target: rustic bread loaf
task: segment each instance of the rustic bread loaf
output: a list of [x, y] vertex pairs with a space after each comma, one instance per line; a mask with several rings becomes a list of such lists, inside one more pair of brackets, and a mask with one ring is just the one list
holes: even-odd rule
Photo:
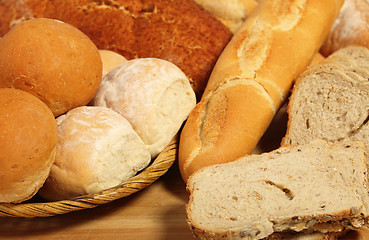
[[17, 25], [3, 37], [0, 40], [0, 87], [8, 87], [20, 89], [31, 93], [41, 99], [52, 111], [54, 116], [58, 116], [73, 108], [87, 104], [95, 95], [100, 85], [102, 76], [102, 62], [97, 48], [91, 40], [83, 33], [75, 27], [65, 23], [51, 19], [41, 18], [22, 22]]
[[81, 0], [23, 0], [0, 1], [0, 15], [2, 16], [0, 24], [0, 36], [4, 35], [12, 25], [22, 20], [37, 17], [55, 18], [74, 25], [91, 38], [98, 48], [115, 51], [128, 59], [150, 57], [165, 59], [177, 65], [189, 78], [197, 97], [200, 98], [216, 60], [232, 36], [231, 32], [217, 19], [192, 0], [151, 0], [143, 1], [137, 0], [129, 1], [125, 0], [105, 1]]
[[286, 134], [282, 141], [282, 145], [297, 144], [302, 144], [307, 143], [317, 138], [324, 139], [331, 143], [339, 142], [349, 140], [360, 140], [364, 142], [369, 150], [369, 139], [368, 135], [369, 127], [368, 121], [369, 99], [369, 50], [364, 47], [353, 46], [342, 48], [331, 55], [325, 60], [314, 67], [310, 68], [299, 77], [293, 89], [287, 110], [288, 114], [288, 121]]
[[313, 0], [278, 1], [266, 0], [261, 2], [258, 6], [246, 20], [239, 31], [234, 36], [221, 55], [212, 73], [202, 98], [190, 115], [181, 133], [179, 149], [179, 164], [182, 176], [185, 181], [192, 173], [205, 166], [234, 160], [243, 155], [251, 153], [268, 127], [275, 114], [285, 100], [295, 79], [308, 65], [324, 40], [343, 2], [339, 0], [331, 0], [327, 1]]
[[238, 30], [247, 17], [254, 9], [258, 4], [259, 0], [216, 0], [218, 1], [210, 0], [195, 0], [198, 4], [202, 6], [203, 8], [211, 13], [216, 17], [224, 24], [234, 33]]
[[0, 88], [0, 170], [0, 203], [18, 203], [26, 200], [34, 196], [41, 187], [50, 173], [50, 169], [55, 159], [56, 146], [58, 141], [58, 137], [57, 124], [51, 111], [41, 100], [29, 93], [24, 91], [10, 88]]
[[132, 177], [139, 171], [145, 168], [150, 163], [151, 158], [148, 150], [129, 122], [116, 112], [108, 108], [87, 106], [81, 106], [73, 109], [67, 113], [57, 118], [59, 134], [59, 140], [57, 147], [55, 161], [51, 169], [50, 174], [42, 188], [39, 190], [39, 194], [44, 198], [48, 200], [60, 200], [67, 199], [87, 194], [93, 194], [117, 185]]
[[91, 105], [107, 107], [113, 109], [127, 119], [149, 149], [152, 158], [156, 157], [170, 142], [177, 133], [193, 108], [196, 104], [196, 97], [187, 77], [177, 66], [168, 61], [156, 58], [141, 58], [127, 61], [121, 64], [108, 73], [103, 79], [100, 87]]
[[[331, 145], [322, 140], [316, 140], [308, 144], [297, 146], [286, 146], [271, 152], [258, 155], [249, 155], [232, 162], [209, 166], [198, 171], [189, 178], [187, 188], [190, 195], [186, 210], [189, 224], [195, 235], [201, 239], [281, 239], [281, 234], [320, 232], [334, 234], [339, 233], [346, 229], [356, 229], [368, 226], [369, 202], [366, 158], [363, 144], [359, 142]], [[305, 235], [306, 239], [313, 236]]]
[[347, 46], [354, 45], [364, 46], [369, 48], [369, 0], [345, 0], [341, 10], [334, 23], [329, 34], [321, 48], [320, 52], [326, 57], [339, 49]]

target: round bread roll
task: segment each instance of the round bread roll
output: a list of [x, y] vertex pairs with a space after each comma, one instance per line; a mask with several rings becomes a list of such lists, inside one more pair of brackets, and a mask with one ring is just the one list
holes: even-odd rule
[[169, 143], [176, 134], [187, 117], [196, 104], [196, 97], [187, 77], [177, 66], [168, 61], [155, 58], [141, 58], [139, 59], [129, 60], [110, 71], [103, 79], [100, 88], [92, 102], [96, 106], [102, 106], [110, 108], [116, 111], [126, 118], [132, 125], [135, 130], [149, 149], [152, 158], [156, 157]]
[[344, 47], [349, 46], [355, 45], [362, 46], [369, 48], [369, 0], [345, 0], [340, 12], [335, 21], [328, 36], [322, 46], [320, 50], [323, 56], [327, 57], [339, 49]]
[[99, 51], [103, 66], [103, 69], [102, 76], [104, 76], [110, 71], [117, 66], [126, 61], [127, 61], [127, 59], [121, 55], [113, 51], [109, 50], [99, 50]]
[[49, 175], [50, 170], [55, 158], [56, 147], [58, 139], [57, 125], [54, 116], [48, 107], [40, 100], [36, 97], [24, 91], [8, 88], [0, 88], [0, 164], [0, 202], [5, 203], [18, 203], [26, 200], [34, 196]]
[[88, 106], [81, 106], [73, 109], [57, 118], [59, 134], [59, 141], [57, 148], [55, 162], [51, 169], [50, 174], [44, 185], [39, 191], [39, 195], [48, 200], [58, 200], [67, 199], [87, 194], [93, 194], [117, 185], [130, 178], [149, 164], [151, 160], [148, 150], [142, 141], [132, 128], [129, 122], [119, 114], [109, 108]]
[[102, 76], [102, 62], [97, 48], [89, 38], [76, 28], [68, 24], [55, 20], [43, 18], [37, 18], [16, 24], [4, 37], [0, 39], [0, 87], [10, 87], [24, 90], [31, 93], [39, 98], [49, 106], [55, 117], [75, 107], [87, 104], [94, 96], [100, 85]]

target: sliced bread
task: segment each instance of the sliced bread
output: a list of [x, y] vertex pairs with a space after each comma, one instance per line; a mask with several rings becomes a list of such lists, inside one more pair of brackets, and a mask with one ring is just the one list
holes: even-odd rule
[[[188, 222], [195, 236], [201, 239], [294, 239], [302, 239], [293, 234], [297, 232], [303, 233], [317, 232], [323, 238], [328, 239], [348, 229], [355, 229], [368, 225], [369, 203], [367, 184], [367, 177], [366, 158], [364, 152], [364, 145], [360, 141], [330, 145], [325, 140], [316, 140], [308, 144], [297, 146], [285, 146], [269, 153], [250, 155], [241, 158], [233, 162], [206, 167], [190, 177], [187, 186], [189, 194], [189, 201], [186, 207]], [[308, 239], [317, 235], [302, 235]]]
[[295, 145], [307, 143], [317, 138], [324, 139], [331, 143], [340, 142], [350, 140], [359, 140], [365, 143], [367, 151], [369, 151], [369, 122], [369, 49], [362, 47], [356, 47], [352, 46], [339, 50], [330, 56], [320, 64], [310, 68], [300, 75], [293, 89], [287, 109], [288, 117], [287, 131], [285, 136], [282, 141], [281, 145]]

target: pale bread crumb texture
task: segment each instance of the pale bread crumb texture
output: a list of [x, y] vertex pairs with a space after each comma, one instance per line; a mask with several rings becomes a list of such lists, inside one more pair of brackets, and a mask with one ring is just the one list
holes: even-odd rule
[[369, 80], [369, 49], [362, 47], [348, 47], [339, 50], [318, 65], [309, 69], [302, 74], [297, 81], [293, 90], [288, 106], [288, 124], [286, 136], [282, 139], [282, 145], [299, 144], [304, 144], [318, 138], [326, 140], [331, 143], [335, 143], [350, 140], [359, 140], [365, 143], [367, 150], [369, 150], [369, 137], [367, 133], [369, 129]]
[[88, 106], [76, 108], [57, 118], [59, 131], [59, 142], [57, 146], [57, 150], [55, 162], [51, 169], [51, 173], [45, 184], [40, 191], [40, 195], [49, 200], [60, 200], [75, 197], [86, 194], [93, 194], [115, 186], [132, 177], [139, 171], [147, 167], [151, 160], [149, 152], [147, 148], [139, 137], [135, 132], [129, 122], [119, 114], [109, 108]]
[[132, 124], [133, 128], [141, 138], [148, 148], [151, 154], [152, 158], [156, 157], [169, 143], [176, 134], [196, 104], [196, 99], [195, 94], [186, 75], [175, 65], [167, 61], [154, 58], [143, 58], [126, 61], [111, 71], [103, 78], [100, 88], [93, 101], [92, 105], [107, 107], [112, 109], [119, 113], [124, 117]]
[[298, 146], [283, 147], [272, 152], [259, 155], [250, 155], [233, 162], [206, 167], [190, 177], [187, 187], [191, 199], [186, 207], [188, 220], [195, 234], [206, 239], [224, 239], [220, 236], [230, 239], [263, 239], [275, 233], [310, 231], [320, 231], [327, 234], [331, 228], [337, 232], [342, 231], [346, 228], [359, 228], [367, 224], [369, 201], [367, 185], [367, 176], [366, 161], [362, 142], [354, 142], [330, 146], [324, 140], [316, 140], [309, 144]]

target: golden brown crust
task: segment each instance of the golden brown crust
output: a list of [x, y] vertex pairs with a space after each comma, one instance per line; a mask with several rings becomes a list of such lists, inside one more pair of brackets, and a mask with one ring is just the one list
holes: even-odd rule
[[325, 58], [322, 54], [318, 52], [319, 53], [316, 53], [314, 57], [309, 66], [310, 67], [317, 65], [323, 61], [324, 59], [325, 61]]
[[[197, 170], [207, 165], [221, 163], [233, 160], [242, 156], [243, 151], [251, 152], [255, 147], [257, 143], [256, 139], [261, 138], [262, 134], [254, 126], [261, 122], [267, 121], [273, 117], [274, 113], [270, 107], [270, 102], [265, 97], [262, 89], [259, 86], [252, 84], [236, 84], [214, 94], [212, 98], [206, 103], [202, 101], [198, 104], [188, 119], [182, 131], [180, 140], [179, 163], [181, 172], [185, 179]], [[253, 105], [247, 104], [251, 101], [257, 101], [260, 105]], [[194, 157], [195, 161], [185, 161]], [[257, 114], [260, 110], [264, 114]], [[267, 124], [261, 127], [267, 127]]]
[[49, 174], [50, 168], [54, 161], [56, 145], [58, 140], [57, 125], [53, 115], [49, 108], [39, 99], [28, 93], [20, 90], [8, 88], [0, 88], [0, 104], [1, 108], [0, 113], [0, 162], [1, 170], [0, 177], [1, 181], [0, 188], [0, 202], [12, 202], [17, 203], [28, 199], [33, 196], [42, 185]]
[[23, 22], [17, 25], [2, 38], [0, 40], [0, 87], [10, 87], [24, 90], [38, 97], [49, 106], [56, 117], [75, 107], [87, 104], [94, 96], [100, 86], [102, 75], [102, 62], [97, 48], [88, 37], [76, 28], [68, 24], [50, 19], [40, 18]]
[[9, 30], [9, 26], [17, 19], [34, 17], [45, 17], [58, 19], [74, 25], [90, 37], [99, 49], [105, 49], [115, 51], [122, 55], [127, 59], [149, 57], [154, 57], [167, 60], [177, 65], [190, 79], [197, 96], [199, 99], [206, 86], [207, 80], [218, 57], [230, 39], [232, 34], [222, 23], [192, 0], [159, 0], [137, 1], [117, 0], [113, 1], [71, 0], [30, 0], [20, 1], [13, 0], [0, 3], [0, 13], [3, 17], [0, 26], [0, 35], [4, 34]]
[[[309, 64], [323, 42], [343, 2], [339, 0], [322, 1], [318, 0], [297, 0], [293, 1], [263, 1], [250, 15], [229, 43], [219, 58], [213, 70], [202, 98], [195, 111], [190, 115], [181, 135], [179, 150], [179, 164], [184, 181], [197, 170], [205, 166], [234, 160], [240, 156], [251, 153], [270, 123], [274, 115], [286, 98], [295, 79]], [[216, 101], [210, 110], [206, 110], [206, 106]], [[217, 101], [217, 97], [224, 95], [224, 100]], [[220, 124], [219, 119], [225, 119]], [[208, 135], [209, 131], [216, 131]]]
[[123, 57], [123, 56], [115, 52], [108, 50], [99, 50], [99, 53], [102, 61], [103, 67], [103, 71], [102, 75], [104, 76], [108, 73], [114, 68], [126, 61], [128, 60]]

